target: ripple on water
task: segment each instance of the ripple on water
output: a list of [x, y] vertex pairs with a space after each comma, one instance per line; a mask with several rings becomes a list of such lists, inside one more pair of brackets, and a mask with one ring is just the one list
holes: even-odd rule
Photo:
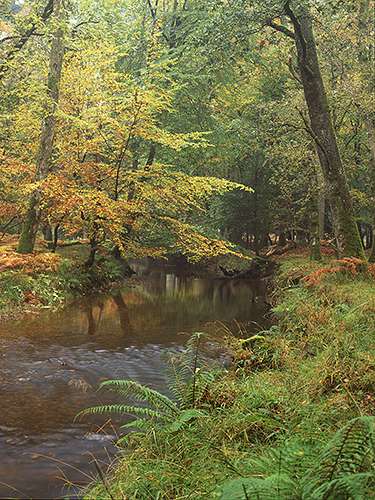
[[[2, 410], [0, 414], [0, 497], [15, 496], [38, 498], [55, 498], [62, 495], [63, 482], [60, 477], [66, 474], [70, 481], [81, 485], [86, 484], [95, 472], [92, 462], [92, 453], [98, 460], [109, 461], [116, 451], [112, 441], [117, 432], [118, 419], [104, 426], [98, 435], [95, 431], [106, 422], [107, 417], [97, 417], [77, 422], [74, 417], [83, 408], [113, 400], [113, 396], [95, 391], [99, 383], [110, 378], [129, 378], [166, 392], [166, 354], [183, 351], [188, 334], [179, 333], [200, 330], [206, 321], [252, 320], [260, 323], [265, 310], [261, 303], [251, 304], [251, 284], [228, 285], [208, 280], [168, 279], [161, 273], [158, 279], [149, 280], [137, 289], [125, 290], [113, 296], [100, 296], [87, 298], [59, 312], [43, 311], [40, 316], [27, 318], [27, 320], [0, 324], [0, 396]], [[17, 489], [18, 493], [1, 483], [5, 483]]]

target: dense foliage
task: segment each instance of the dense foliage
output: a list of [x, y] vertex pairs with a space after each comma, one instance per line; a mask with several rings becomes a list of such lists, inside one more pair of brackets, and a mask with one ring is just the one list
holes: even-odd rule
[[[255, 253], [262, 257], [253, 263], [300, 246], [309, 246], [311, 258], [285, 261], [278, 279], [280, 288], [274, 312], [278, 325], [249, 339], [228, 339], [234, 366], [218, 372], [199, 367], [195, 336], [189, 348], [193, 356], [171, 399], [132, 381], [108, 381], [102, 386], [120, 394], [124, 401], [82, 411], [86, 413], [132, 413], [140, 418], [132, 425], [145, 432], [126, 435], [123, 442], [133, 447], [112, 473], [110, 485], [105, 478], [89, 492], [89, 498], [368, 498], [374, 486], [373, 426], [374, 380], [373, 336], [374, 332], [375, 218], [374, 3], [370, 0], [58, 0], [2, 0], [0, 8], [0, 312], [6, 314], [23, 304], [27, 309], [62, 304], [68, 295], [111, 284], [130, 272], [125, 259], [176, 257], [220, 267], [219, 258], [234, 263], [220, 268], [227, 278], [242, 273]], [[76, 248], [66, 259], [66, 248]]]
[[[358, 224], [366, 249], [373, 244], [375, 148], [374, 144], [373, 83], [372, 3], [368, 0], [342, 2], [252, 1], [188, 1], [78, 0], [67, 4], [58, 0], [32, 0], [20, 3], [9, 0], [0, 9], [0, 100], [1, 104], [0, 167], [0, 223], [3, 230], [20, 233], [19, 252], [33, 252], [37, 231], [43, 229], [47, 240], [79, 236], [90, 240], [94, 258], [97, 247], [111, 245], [127, 256], [161, 256], [166, 250], [182, 252], [195, 260], [232, 251], [226, 240], [252, 248], [256, 253], [277, 240], [295, 239], [317, 245], [320, 238], [332, 238], [339, 254], [363, 257], [357, 229]], [[327, 131], [319, 138], [322, 127]]]

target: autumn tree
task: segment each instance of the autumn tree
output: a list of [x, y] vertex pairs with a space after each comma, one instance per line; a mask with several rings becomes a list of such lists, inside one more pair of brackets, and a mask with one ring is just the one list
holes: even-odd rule
[[[54, 0], [54, 16], [56, 23], [56, 31], [54, 32], [50, 51], [45, 116], [43, 120], [38, 152], [36, 160], [35, 182], [38, 183], [47, 177], [49, 171], [54, 141], [56, 122], [56, 114], [59, 96], [59, 91], [63, 60], [64, 50], [64, 30], [62, 24], [64, 16], [64, 8], [62, 0]], [[19, 241], [18, 250], [21, 253], [29, 253], [33, 251], [41, 215], [40, 208], [40, 202], [41, 194], [38, 186], [30, 196], [29, 204]]]
[[[369, 75], [370, 29], [367, 1], [344, 4], [269, 0], [265, 2], [174, 1], [150, 2], [90, 0], [76, 2], [63, 12], [66, 20], [58, 22], [55, 7], [46, 19], [42, 19], [46, 1], [38, 0], [24, 17], [37, 27], [8, 65], [0, 92], [2, 105], [0, 142], [2, 199], [0, 217], [2, 226], [24, 223], [20, 247], [32, 249], [38, 227], [52, 226], [60, 237], [86, 237], [91, 243], [90, 264], [101, 247], [126, 256], [162, 255], [178, 250], [193, 259], [235, 249], [219, 238], [246, 245], [258, 253], [276, 237], [282, 245], [288, 238], [316, 245], [327, 234], [335, 233], [341, 251], [349, 255], [363, 255], [357, 224], [368, 247], [372, 226], [371, 156], [368, 129], [372, 92]], [[51, 87], [45, 53], [51, 53], [60, 27], [66, 49], [59, 84]], [[0, 46], [0, 53], [7, 54], [27, 27], [7, 6], [4, 18], [9, 39]]]

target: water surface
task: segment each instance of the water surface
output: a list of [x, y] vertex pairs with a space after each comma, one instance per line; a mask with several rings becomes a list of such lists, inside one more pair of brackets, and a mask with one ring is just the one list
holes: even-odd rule
[[46, 310], [37, 316], [28, 316], [19, 321], [3, 322], [0, 327], [0, 498], [59, 498], [64, 495], [76, 493], [78, 485], [85, 485], [95, 473], [93, 455], [104, 470], [115, 450], [112, 441], [116, 433], [115, 426], [108, 424], [96, 433], [106, 420], [100, 417], [75, 423], [74, 417], [83, 408], [105, 401], [106, 396], [96, 393], [97, 384], [108, 378], [130, 378], [162, 391], [166, 390], [166, 354], [182, 350], [190, 332], [205, 330], [207, 322], [221, 321], [231, 325], [234, 320], [245, 323], [248, 331], [254, 331], [263, 323], [267, 307], [264, 301], [264, 286], [257, 282], [190, 278], [164, 269], [139, 269], [146, 277], [133, 286], [108, 294], [86, 297], [58, 312]]

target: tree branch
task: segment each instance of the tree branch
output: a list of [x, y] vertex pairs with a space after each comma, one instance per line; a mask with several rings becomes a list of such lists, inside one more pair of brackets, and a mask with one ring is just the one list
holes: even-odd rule
[[[5, 75], [8, 69], [8, 63], [13, 60], [16, 55], [24, 46], [30, 38], [31, 36], [36, 34], [37, 25], [34, 22], [29, 29], [25, 32], [19, 36], [18, 42], [8, 52], [4, 57], [2, 62], [0, 64], [0, 82]], [[40, 19], [44, 24], [51, 15], [53, 11], [54, 5], [54, 0], [48, 0], [48, 1], [41, 15], [40, 14]]]
[[[157, 20], [157, 14], [158, 0], [156, 0], [156, 3], [154, 8], [150, 0], [147, 0], [147, 4], [148, 4], [153, 21], [154, 24], [156, 24]], [[164, 39], [169, 43], [169, 37], [165, 34], [164, 30], [160, 29], [160, 31]]]
[[99, 20], [95, 20], [89, 19], [91, 20], [87, 20], [79, 22], [78, 24], [73, 27], [72, 32], [73, 37], [79, 29], [81, 27], [88, 24], [99, 24], [100, 21]]
[[154, 21], [156, 21], [156, 11], [153, 7], [151, 1], [152, 0], [147, 0], [148, 5], [151, 13], [151, 15]]
[[286, 27], [285, 26], [274, 23], [272, 20], [267, 20], [266, 23], [266, 25], [274, 29], [275, 30], [280, 32], [292, 39], [295, 40], [295, 36], [294, 32], [293, 32]]
[[296, 70], [293, 65], [293, 62], [292, 55], [291, 55], [288, 60], [288, 68], [293, 78], [302, 85], [302, 82]]

